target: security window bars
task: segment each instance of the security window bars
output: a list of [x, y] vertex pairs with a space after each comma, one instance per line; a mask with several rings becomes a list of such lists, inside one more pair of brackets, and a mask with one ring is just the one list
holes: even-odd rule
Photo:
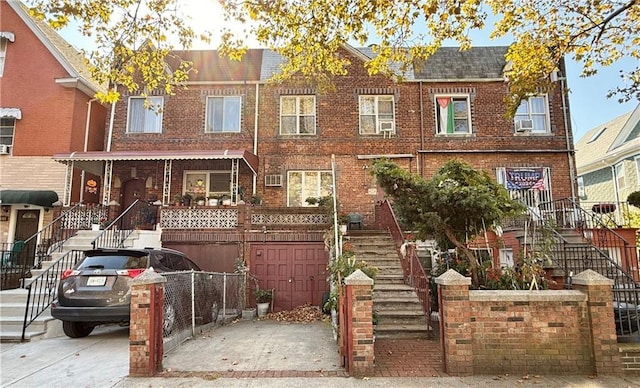
[[205, 132], [213, 133], [236, 132], [240, 132], [241, 110], [241, 97], [237, 96], [227, 96], [223, 97], [213, 96], [211, 97], [207, 97], [206, 114], [206, 125]]
[[316, 132], [316, 117], [315, 96], [282, 96], [280, 100], [280, 135], [314, 135]]
[[128, 120], [127, 133], [162, 133], [162, 117], [163, 97], [147, 97], [147, 102], [145, 106], [145, 97], [130, 97], [129, 101], [128, 116]]

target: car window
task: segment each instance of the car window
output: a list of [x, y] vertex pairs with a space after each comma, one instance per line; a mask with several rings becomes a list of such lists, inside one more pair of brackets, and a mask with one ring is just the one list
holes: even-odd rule
[[194, 262], [189, 259], [185, 257], [183, 257], [183, 258], [189, 267], [189, 269], [193, 269], [195, 271], [201, 271], [201, 270]]
[[191, 270], [191, 268], [184, 257], [175, 254], [171, 254], [171, 261], [173, 265], [173, 268], [178, 271], [184, 271]]
[[162, 253], [156, 253], [155, 256], [156, 261], [157, 261], [161, 268], [167, 271], [173, 271], [174, 269], [170, 255], [169, 255]]
[[140, 256], [140, 257], [124, 255], [98, 255], [94, 256], [88, 256], [82, 261], [78, 267], [78, 269], [92, 268], [113, 269], [129, 269], [146, 268], [148, 263], [148, 256]]

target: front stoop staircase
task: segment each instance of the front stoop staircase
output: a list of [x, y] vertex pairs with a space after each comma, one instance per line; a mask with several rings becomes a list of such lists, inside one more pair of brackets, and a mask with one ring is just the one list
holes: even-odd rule
[[373, 290], [373, 310], [379, 322], [374, 327], [375, 338], [427, 338], [430, 333], [429, 326], [420, 301], [413, 287], [405, 284], [403, 278], [403, 272], [399, 256], [395, 249], [393, 239], [388, 231], [349, 231], [348, 235], [343, 238], [351, 243], [357, 260], [362, 260], [369, 264], [378, 268]]
[[[28, 293], [26, 289], [22, 288], [0, 291], [0, 342], [10, 342], [21, 341], [22, 331], [23, 326]], [[72, 250], [86, 250], [92, 248], [91, 242], [97, 237], [100, 232], [87, 230], [81, 230], [74, 236], [65, 242], [63, 248], [62, 252], [55, 252], [51, 254], [51, 261], [42, 261], [42, 269], [32, 269], [30, 272], [33, 277], [24, 279], [24, 284], [28, 285], [34, 277], [45, 271], [53, 262]], [[25, 340], [28, 341], [55, 336], [62, 335], [61, 324], [52, 317], [48, 308], [28, 327], [25, 333]], [[31, 299], [37, 298], [41, 295], [32, 293]], [[49, 292], [56, 292], [54, 284]], [[59, 278], [59, 273], [56, 278]]]

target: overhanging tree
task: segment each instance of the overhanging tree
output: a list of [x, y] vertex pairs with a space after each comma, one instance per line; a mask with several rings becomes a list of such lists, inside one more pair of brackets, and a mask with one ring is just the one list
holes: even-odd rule
[[474, 255], [467, 245], [468, 241], [479, 235], [487, 225], [498, 224], [504, 217], [525, 210], [522, 205], [510, 199], [508, 192], [485, 172], [477, 170], [464, 162], [454, 159], [445, 163], [431, 179], [426, 180], [417, 175], [409, 173], [390, 161], [382, 160], [375, 163], [372, 172], [377, 178], [379, 184], [393, 200], [395, 212], [406, 221], [407, 227], [417, 231], [420, 238], [432, 237], [441, 243], [447, 241], [465, 255], [469, 260], [473, 284], [478, 286], [478, 265]]

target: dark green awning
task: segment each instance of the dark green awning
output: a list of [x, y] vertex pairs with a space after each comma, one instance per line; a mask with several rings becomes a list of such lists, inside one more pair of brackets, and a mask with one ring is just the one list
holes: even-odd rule
[[58, 196], [55, 191], [47, 190], [2, 190], [0, 193], [0, 205], [23, 204], [29, 204], [47, 207], [53, 207], [53, 203], [58, 202]]

